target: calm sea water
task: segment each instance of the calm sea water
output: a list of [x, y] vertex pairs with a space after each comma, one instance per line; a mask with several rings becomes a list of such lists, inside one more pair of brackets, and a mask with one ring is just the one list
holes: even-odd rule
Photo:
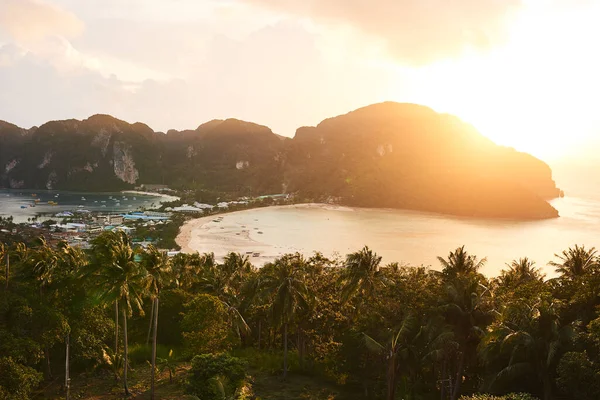
[[[549, 220], [525, 222], [473, 219], [397, 210], [365, 209], [275, 208], [257, 209], [226, 215], [221, 223], [208, 225], [203, 232], [214, 237], [203, 237], [199, 242], [215, 244], [228, 241], [228, 236], [218, 236], [237, 227], [246, 227], [250, 232], [250, 237], [263, 256], [272, 258], [284, 253], [298, 251], [308, 255], [316, 250], [328, 255], [344, 255], [367, 245], [383, 257], [384, 262], [398, 262], [440, 268], [436, 256], [444, 257], [458, 246], [465, 245], [468, 251], [480, 258], [487, 257], [488, 261], [482, 272], [489, 276], [496, 276], [511, 260], [526, 256], [535, 261], [548, 277], [555, 276], [554, 269], [546, 265], [549, 261], [555, 259], [554, 255], [575, 244], [600, 247], [600, 186], [597, 181], [590, 182], [589, 176], [575, 175], [562, 171], [554, 174], [559, 187], [564, 188], [567, 194], [565, 198], [552, 201], [553, 206], [559, 210], [561, 217]], [[243, 250], [251, 250], [247, 245]], [[203, 248], [199, 251], [211, 251]]]
[[[55, 214], [64, 211], [86, 210], [107, 212], [111, 213], [133, 211], [141, 207], [149, 207], [153, 204], [157, 205], [161, 201], [159, 197], [129, 193], [89, 193], [58, 191], [10, 190], [0, 190], [0, 217], [13, 216], [16, 222], [26, 222], [30, 218], [38, 214]], [[53, 201], [59, 204], [54, 207], [47, 202]], [[40, 199], [39, 203], [35, 203], [35, 198]], [[29, 207], [34, 203], [36, 207]]]

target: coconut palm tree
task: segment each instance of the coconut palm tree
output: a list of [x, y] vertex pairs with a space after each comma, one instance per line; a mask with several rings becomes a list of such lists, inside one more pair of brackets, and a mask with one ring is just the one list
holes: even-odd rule
[[518, 260], [513, 260], [510, 264], [506, 264], [509, 269], [507, 270], [503, 270], [499, 279], [502, 285], [509, 287], [526, 284], [527, 283], [537, 281], [543, 281], [544, 275], [540, 272], [540, 268], [534, 268], [535, 262], [525, 257]]
[[294, 317], [301, 310], [308, 309], [311, 296], [304, 279], [304, 265], [305, 261], [301, 254], [294, 254], [290, 255], [286, 255], [265, 266], [261, 272], [265, 273], [265, 278], [263, 282], [263, 290], [269, 295], [272, 300], [271, 310], [273, 319], [276, 325], [283, 326], [284, 346], [284, 369], [283, 376], [286, 380], [288, 369], [288, 328]]
[[160, 251], [153, 246], [151, 244], [142, 255], [142, 264], [147, 272], [147, 278], [146, 280], [147, 290], [153, 302], [152, 310], [150, 318], [153, 332], [151, 368], [151, 399], [154, 399], [154, 392], [156, 363], [157, 330], [158, 320], [159, 302], [160, 292], [169, 278], [171, 271], [170, 259], [165, 251]]
[[405, 364], [407, 359], [411, 356], [411, 346], [409, 342], [409, 337], [415, 335], [416, 320], [412, 315], [408, 315], [404, 319], [399, 329], [391, 335], [391, 336], [383, 345], [368, 335], [363, 333], [366, 345], [368, 349], [382, 356], [385, 360], [387, 364], [386, 370], [387, 400], [394, 400], [396, 396], [397, 381], [402, 368]]
[[488, 365], [499, 359], [504, 361], [503, 367], [493, 378], [489, 384], [491, 389], [494, 385], [508, 382], [516, 378], [526, 376], [536, 378], [541, 385], [543, 392], [543, 400], [553, 399], [553, 380], [552, 375], [561, 355], [561, 351], [568, 342], [572, 333], [571, 325], [562, 325], [557, 310], [552, 302], [543, 298], [539, 298], [531, 302], [514, 302], [505, 308], [498, 322], [493, 325], [482, 343], [480, 355], [484, 363]]
[[171, 262], [175, 286], [182, 289], [189, 290], [194, 286], [201, 274], [201, 267], [203, 263], [202, 258], [198, 253], [189, 254], [183, 253], [178, 253], [172, 258]]
[[356, 295], [364, 302], [373, 298], [376, 292], [379, 287], [385, 286], [385, 280], [384, 275], [380, 269], [381, 258], [366, 246], [359, 251], [347, 255], [344, 267], [339, 280], [342, 286], [342, 301], [345, 302]]
[[10, 260], [8, 252], [8, 247], [4, 245], [6, 244], [0, 242], [0, 264], [4, 264], [5, 291], [6, 290], [8, 290], [9, 280], [10, 269], [9, 264], [10, 266]]
[[462, 276], [478, 272], [486, 263], [487, 259], [485, 258], [478, 260], [476, 256], [469, 254], [465, 249], [464, 245], [449, 253], [447, 260], [442, 257], [437, 257], [443, 268], [444, 273], [451, 276]]
[[484, 333], [484, 329], [493, 319], [493, 310], [491, 298], [491, 292], [486, 285], [486, 280], [478, 271], [485, 263], [486, 259], [478, 260], [476, 256], [470, 255], [462, 246], [449, 254], [448, 259], [438, 258], [443, 267], [442, 276], [445, 289], [445, 298], [440, 308], [448, 323], [454, 331], [454, 339], [458, 344], [456, 366], [456, 374], [452, 390], [451, 397], [454, 400], [458, 398], [464, 375], [465, 365], [469, 359], [475, 356], [475, 351]]
[[565, 250], [560, 254], [554, 254], [560, 261], [553, 261], [549, 262], [549, 265], [555, 267], [557, 272], [561, 274], [561, 278], [572, 281], [584, 275], [592, 268], [599, 265], [597, 251], [594, 247], [587, 249], [583, 246], [574, 245], [576, 247]]
[[94, 278], [97, 283], [100, 300], [106, 304], [115, 302], [121, 306], [123, 322], [123, 335], [124, 353], [123, 380], [125, 395], [129, 395], [127, 379], [128, 365], [128, 351], [127, 322], [128, 316], [132, 315], [134, 306], [143, 315], [142, 300], [145, 293], [145, 285], [147, 281], [147, 271], [136, 262], [134, 253], [129, 239], [125, 233], [105, 232], [93, 241], [93, 250], [96, 260], [101, 267], [94, 269]]

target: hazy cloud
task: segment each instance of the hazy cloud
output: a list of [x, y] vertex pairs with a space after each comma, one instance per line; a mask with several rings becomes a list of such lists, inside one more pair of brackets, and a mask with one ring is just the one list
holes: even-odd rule
[[[315, 124], [327, 117], [385, 99], [382, 93], [395, 78], [367, 67], [348, 64], [343, 69], [325, 62], [317, 49], [315, 37], [296, 23], [281, 23], [258, 30], [244, 39], [235, 40], [223, 35], [215, 35], [209, 38], [203, 52], [188, 66], [191, 73], [184, 78], [159, 81], [148, 79], [142, 82], [127, 81], [117, 76], [108, 76], [85, 66], [65, 72], [58, 70], [53, 62], [36, 54], [21, 51], [12, 44], [0, 48], [0, 118], [27, 127], [40, 124], [48, 120], [70, 118], [84, 118], [97, 113], [106, 113], [131, 122], [141, 121], [158, 130], [194, 128], [210, 119], [234, 117], [267, 125], [280, 134], [293, 135], [297, 127], [306, 124]], [[2, 64], [3, 59], [10, 60], [10, 64]], [[161, 48], [152, 51], [162, 53]]]
[[74, 37], [82, 33], [84, 29], [84, 23], [74, 14], [51, 3], [41, 0], [2, 0], [0, 3], [0, 30], [17, 42], [26, 43], [36, 42], [49, 36], [53, 36]]
[[310, 18], [325, 24], [345, 24], [384, 42], [389, 53], [399, 60], [413, 64], [420, 64], [443, 58], [457, 56], [466, 48], [486, 49], [504, 41], [506, 37], [506, 21], [521, 4], [523, 0], [338, 0], [240, 0], [257, 5], [270, 8], [278, 12]]

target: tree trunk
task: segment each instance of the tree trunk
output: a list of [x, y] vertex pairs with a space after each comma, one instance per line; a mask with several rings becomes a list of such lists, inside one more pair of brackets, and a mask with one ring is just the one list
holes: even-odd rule
[[65, 384], [66, 396], [66, 400], [70, 400], [70, 364], [69, 366], [70, 360], [69, 361], [70, 355], [70, 334], [68, 334], [67, 333], [65, 343], [66, 341], [66, 349], [65, 370]]
[[45, 366], [45, 371], [46, 379], [48, 380], [52, 379], [51, 365], [50, 360], [50, 353], [49, 349], [47, 345], [44, 346]]
[[115, 355], [115, 363], [118, 358], [118, 348], [119, 328], [119, 317], [118, 302], [119, 301], [115, 300], [115, 345], [114, 349]]
[[154, 323], [154, 317], [153, 319], [155, 307], [155, 303], [153, 300], [152, 304], [150, 317], [149, 322], [149, 326], [146, 341], [146, 346], [148, 346], [150, 339], [151, 334], [153, 325]]
[[442, 367], [441, 378], [441, 382], [440, 393], [441, 395], [440, 399], [443, 400], [444, 400], [445, 390], [446, 384], [445, 380], [446, 372], [446, 362], [444, 361]]
[[454, 388], [452, 394], [452, 400], [457, 400], [459, 394], [463, 376], [462, 374], [464, 366], [465, 354], [463, 350], [460, 355], [457, 371], [455, 385], [454, 383]]
[[155, 389], [155, 381], [156, 359], [157, 337], [158, 311], [159, 311], [159, 300], [158, 296], [154, 299], [155, 305], [153, 307], [154, 311], [153, 332], [152, 355], [152, 359], [151, 382], [151, 400], [155, 399], [154, 395]]
[[390, 358], [388, 362], [387, 381], [387, 400], [395, 400], [396, 384], [396, 356], [394, 353]]
[[9, 286], [10, 265], [10, 258], [8, 253], [7, 252], [6, 259], [6, 266], [5, 275], [6, 273], [5, 280], [6, 278], [5, 285], [5, 289], [8, 290]]
[[127, 308], [123, 306], [123, 324], [124, 346], [124, 354], [123, 377], [123, 381], [125, 393], [125, 397], [130, 395], [128, 388], [127, 378], [128, 366], [128, 349], [127, 326]]
[[549, 377], [548, 374], [544, 374], [542, 378], [543, 382], [543, 386], [544, 400], [552, 400], [553, 396], [552, 395], [552, 382]]
[[258, 348], [260, 351], [261, 347], [261, 338], [262, 324], [262, 320], [259, 319], [258, 324]]
[[287, 338], [288, 332], [288, 325], [287, 323], [288, 322], [284, 323], [284, 366], [283, 379], [286, 380], [287, 378], [288, 358], [288, 336]]

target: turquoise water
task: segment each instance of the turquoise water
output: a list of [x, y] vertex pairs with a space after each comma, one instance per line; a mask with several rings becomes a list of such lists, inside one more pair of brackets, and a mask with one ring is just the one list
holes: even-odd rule
[[[14, 190], [0, 189], [0, 217], [13, 216], [16, 222], [26, 222], [30, 218], [40, 214], [55, 214], [65, 211], [85, 210], [112, 213], [117, 213], [133, 211], [142, 207], [149, 208], [153, 205], [159, 205], [160, 197], [155, 196], [116, 192], [112, 193], [101, 193], [57, 191], [23, 190]], [[59, 204], [54, 207], [47, 202], [53, 201]], [[35, 203], [35, 199], [40, 199], [39, 203]]]

